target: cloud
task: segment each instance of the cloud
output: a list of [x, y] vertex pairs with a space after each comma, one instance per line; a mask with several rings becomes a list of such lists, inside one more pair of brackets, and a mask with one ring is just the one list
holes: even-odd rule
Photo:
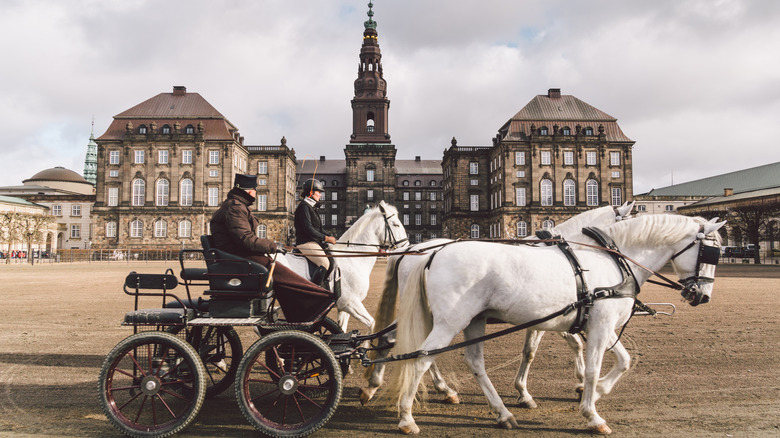
[[[498, 128], [535, 96], [557, 86], [615, 117], [627, 135], [634, 140], [634, 193], [669, 184], [673, 170], [675, 183], [779, 161], [766, 136], [775, 124], [780, 104], [780, 62], [775, 55], [780, 47], [779, 2], [668, 0], [645, 2], [500, 1], [462, 2], [376, 0], [374, 8], [391, 106], [389, 128], [401, 160], [417, 155], [438, 160], [454, 135], [462, 145], [489, 145]], [[15, 185], [42, 169], [59, 165], [81, 172], [93, 116], [97, 136], [109, 126], [112, 116], [178, 84], [201, 94], [240, 129], [248, 144], [277, 144], [284, 135], [297, 154], [341, 159], [352, 128], [350, 107], [366, 10], [365, 2], [334, 0], [300, 3], [270, 0], [252, 2], [192, 0], [154, 1], [5, 1], [0, 21], [1, 55], [5, 68], [0, 71], [0, 111], [4, 132], [0, 140], [0, 160], [6, 163], [0, 185]]]

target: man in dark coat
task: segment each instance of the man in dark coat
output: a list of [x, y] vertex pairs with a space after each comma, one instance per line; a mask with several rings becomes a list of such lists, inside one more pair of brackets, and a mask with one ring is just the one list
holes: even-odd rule
[[[257, 181], [257, 176], [236, 174], [234, 186], [228, 194], [226, 199], [212, 217], [210, 224], [213, 246], [218, 249], [249, 259], [270, 268], [272, 260], [269, 254], [277, 253], [277, 245], [274, 241], [257, 237], [255, 231], [260, 223], [252, 214], [250, 208], [255, 202]], [[325, 289], [320, 288], [281, 264], [276, 263], [273, 273], [274, 293], [281, 306], [286, 318], [290, 321], [297, 322], [311, 320], [332, 303], [333, 294]]]
[[319, 202], [324, 192], [324, 186], [319, 180], [311, 178], [304, 182], [301, 195], [302, 199], [295, 212], [296, 246], [310, 261], [319, 267], [313, 276], [315, 284], [321, 281], [330, 266], [330, 262], [324, 250], [327, 244], [333, 244], [337, 242], [335, 238], [323, 230], [323, 225], [317, 210], [320, 206]]

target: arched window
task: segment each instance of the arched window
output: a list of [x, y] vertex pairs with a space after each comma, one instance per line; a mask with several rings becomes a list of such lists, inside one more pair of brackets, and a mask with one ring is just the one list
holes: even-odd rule
[[539, 129], [539, 134], [542, 135], [548, 135], [548, 128], [545, 126], [544, 126]]
[[143, 222], [138, 219], [134, 219], [130, 224], [130, 237], [135, 238], [139, 238], [143, 237]]
[[375, 168], [373, 165], [369, 165], [366, 169], [366, 181], [371, 182], [375, 181]]
[[190, 220], [184, 219], [179, 222], [178, 227], [178, 231], [179, 237], [191, 237], [192, 233], [192, 224]]
[[107, 238], [114, 238], [116, 237], [117, 229], [117, 223], [114, 221], [110, 221], [106, 223], [106, 228], [105, 233]]
[[163, 125], [162, 130], [162, 134], [170, 134], [171, 130], [170, 126], [166, 124], [167, 125]]
[[542, 226], [543, 230], [550, 230], [555, 226], [554, 221], [547, 219], [542, 222]]
[[564, 126], [562, 129], [562, 134], [566, 136], [571, 135], [571, 130], [568, 126]]
[[338, 185], [338, 181], [336, 180], [332, 180], [331, 184], [333, 187], [337, 187]]
[[542, 179], [540, 185], [540, 198], [542, 206], [553, 206], [553, 197], [552, 182], [548, 179]]
[[188, 125], [187, 127], [186, 125], [185, 132], [187, 134], [193, 134], [195, 133], [195, 129], [192, 125]]
[[402, 180], [402, 186], [409, 186], [409, 182], [408, 180], [404, 180], [403, 182]]
[[584, 130], [584, 135], [588, 136], [592, 136], [594, 131], [592, 127], [586, 127]]
[[259, 238], [263, 238], [263, 239], [267, 238], [267, 226], [263, 224], [260, 224], [257, 229], [257, 237]]
[[479, 237], [479, 225], [477, 224], [472, 224], [470, 228], [470, 238], [474, 239], [478, 239]]
[[156, 196], [156, 206], [167, 206], [169, 202], [169, 181], [166, 179], [161, 179], [157, 181]]
[[564, 197], [564, 206], [572, 206], [576, 205], [576, 187], [575, 182], [571, 179], [567, 179], [563, 181]]
[[138, 129], [139, 129], [139, 134], [147, 134], [147, 129], [146, 125], [140, 125]]
[[134, 179], [132, 185], [132, 206], [143, 206], [145, 197], [145, 182], [141, 179]]
[[598, 189], [598, 185], [597, 181], [593, 179], [589, 179], [586, 183], [586, 202], [588, 206], [597, 206], [599, 203]]
[[517, 236], [518, 238], [525, 237], [528, 235], [527, 230], [527, 225], [525, 221], [518, 221], [517, 226]]
[[369, 112], [367, 115], [366, 128], [366, 132], [370, 133], [374, 133], [375, 123], [375, 116], [373, 112]]
[[163, 220], [159, 220], [155, 222], [154, 227], [154, 237], [159, 238], [163, 238], [167, 236], [167, 222]]
[[186, 178], [181, 181], [180, 186], [180, 196], [179, 205], [184, 206], [191, 206], [193, 203], [193, 183], [191, 179]]
[[421, 186], [421, 181], [419, 180], [415, 180], [414, 182], [414, 186]]

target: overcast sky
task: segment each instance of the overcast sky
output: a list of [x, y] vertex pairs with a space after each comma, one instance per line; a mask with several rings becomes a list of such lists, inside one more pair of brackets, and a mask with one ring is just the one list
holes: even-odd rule
[[[440, 159], [454, 136], [460, 145], [488, 145], [500, 127], [536, 95], [558, 87], [611, 115], [634, 142], [634, 193], [728, 172], [780, 161], [776, 132], [780, 116], [780, 2], [721, 0], [559, 0], [374, 0], [374, 9], [390, 106], [389, 129], [400, 159]], [[248, 145], [277, 144], [284, 135], [300, 160], [321, 155], [340, 160], [351, 133], [351, 101], [367, 7], [365, 0], [245, 0], [0, 0], [0, 185], [17, 185], [41, 170], [61, 165], [81, 174], [92, 121], [96, 138], [106, 131], [113, 116], [178, 84], [199, 93], [239, 128]]]

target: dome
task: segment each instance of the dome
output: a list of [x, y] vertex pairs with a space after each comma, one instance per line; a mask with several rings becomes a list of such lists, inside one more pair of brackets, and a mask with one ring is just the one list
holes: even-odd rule
[[59, 166], [41, 171], [30, 178], [23, 181], [23, 183], [43, 181], [70, 182], [77, 183], [91, 184], [79, 174], [71, 170]]

